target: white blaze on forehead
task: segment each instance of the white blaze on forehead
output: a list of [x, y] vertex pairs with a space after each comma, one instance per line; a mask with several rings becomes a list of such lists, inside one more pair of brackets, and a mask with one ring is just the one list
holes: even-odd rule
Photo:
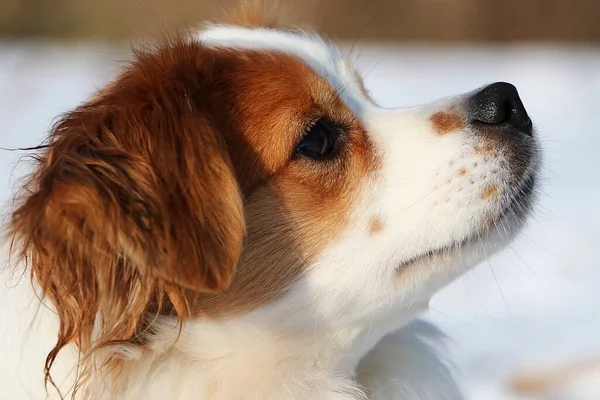
[[364, 96], [361, 89], [360, 79], [334, 46], [313, 33], [262, 28], [247, 28], [235, 26], [219, 25], [210, 25], [199, 33], [199, 39], [208, 46], [215, 47], [236, 49], [272, 51], [295, 55], [302, 60], [320, 76], [329, 82], [334, 89], [338, 92], [349, 107], [358, 115], [366, 105]]

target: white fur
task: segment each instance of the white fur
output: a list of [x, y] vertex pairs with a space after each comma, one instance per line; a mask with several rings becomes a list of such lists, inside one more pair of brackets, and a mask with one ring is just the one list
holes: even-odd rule
[[[329, 245], [305, 274], [282, 299], [240, 317], [215, 321], [198, 320], [185, 324], [177, 341], [178, 328], [169, 320], [160, 321], [150, 350], [116, 349], [129, 361], [118, 381], [94, 380], [90, 388], [99, 392], [94, 398], [141, 399], [312, 399], [345, 400], [367, 398], [375, 400], [461, 399], [450, 370], [433, 349], [443, 337], [426, 324], [410, 322], [422, 311], [437, 290], [513, 238], [522, 221], [513, 214], [501, 221], [501, 229], [483, 227], [485, 219], [500, 212], [507, 196], [485, 201], [480, 197], [484, 186], [494, 184], [502, 194], [515, 190], [507, 185], [507, 165], [503, 154], [490, 158], [475, 154], [472, 148], [480, 141], [476, 133], [467, 129], [442, 136], [433, 132], [429, 117], [438, 110], [462, 110], [465, 96], [418, 108], [399, 110], [381, 109], [362, 93], [356, 73], [333, 47], [315, 35], [214, 25], [201, 32], [198, 39], [210, 46], [281, 51], [298, 56], [341, 93], [342, 98], [361, 120], [382, 159], [383, 167], [365, 182], [344, 237]], [[3, 335], [2, 346], [6, 346], [0, 388], [10, 387], [11, 398], [25, 398], [24, 388], [40, 399], [42, 361], [56, 335], [56, 322], [44, 308], [42, 325], [28, 328], [29, 315], [3, 316], [10, 342]], [[31, 296], [27, 289], [10, 291], [0, 310], [14, 309]], [[56, 367], [54, 373], [58, 378], [72, 372], [77, 360], [75, 351]], [[408, 265], [404, 263], [431, 250], [453, 247], [457, 249]], [[384, 222], [382, 231], [370, 236], [368, 227], [374, 216]], [[458, 170], [464, 167], [469, 169], [469, 177], [459, 177]], [[18, 333], [14, 325], [23, 324]]]

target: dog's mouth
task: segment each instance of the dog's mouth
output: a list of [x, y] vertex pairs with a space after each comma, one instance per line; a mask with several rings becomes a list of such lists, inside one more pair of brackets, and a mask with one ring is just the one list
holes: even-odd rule
[[487, 223], [468, 237], [445, 246], [433, 249], [413, 257], [400, 264], [399, 269], [403, 269], [407, 267], [425, 262], [430, 262], [441, 257], [447, 257], [459, 252], [467, 246], [483, 241], [491, 232], [500, 230], [507, 231], [507, 224], [510, 224], [511, 230], [516, 233], [523, 224], [530, 211], [536, 182], [535, 174], [531, 174], [522, 181], [506, 204], [496, 216], [489, 219]]

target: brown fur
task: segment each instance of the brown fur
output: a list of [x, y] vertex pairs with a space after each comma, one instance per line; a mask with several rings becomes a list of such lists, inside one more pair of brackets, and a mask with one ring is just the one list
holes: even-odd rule
[[486, 156], [491, 156], [496, 152], [498, 151], [498, 140], [493, 140], [485, 137], [485, 141], [481, 144], [474, 146], [474, 152], [479, 155]]
[[314, 20], [315, 6], [319, 3], [312, 0], [300, 3], [286, 0], [243, 0], [236, 1], [229, 7], [224, 8], [223, 18], [217, 20], [225, 24], [245, 27], [250, 28], [275, 28], [279, 30], [285, 30], [298, 32], [304, 28], [312, 30]]
[[465, 121], [463, 117], [459, 114], [450, 112], [440, 111], [433, 114], [430, 118], [433, 128], [436, 133], [440, 135], [444, 135], [453, 131], [465, 128]]
[[489, 200], [495, 198], [498, 194], [499, 190], [497, 185], [489, 185], [485, 186], [482, 192], [482, 199], [485, 200]]
[[381, 219], [374, 217], [371, 221], [369, 225], [369, 233], [372, 235], [377, 233], [383, 230], [385, 226], [385, 225]]
[[[198, 46], [179, 42], [167, 46], [158, 53], [138, 53], [136, 62], [93, 100], [64, 116], [54, 127], [48, 140], [48, 147], [37, 159], [37, 166], [22, 194], [21, 202], [12, 217], [11, 230], [21, 256], [29, 265], [33, 277], [56, 308], [60, 321], [58, 340], [46, 363], [47, 374], [59, 350], [73, 341], [85, 355], [93, 348], [117, 341], [136, 341], [148, 315], [171, 310], [182, 319], [188, 317], [190, 301], [194, 293], [222, 291], [229, 285], [240, 257], [245, 228], [241, 195], [221, 134], [206, 117], [207, 100], [198, 96], [204, 85], [206, 64], [210, 63], [210, 55]], [[91, 342], [93, 329], [98, 329], [96, 344]]]
[[[235, 119], [229, 111], [222, 121], [230, 133], [240, 132], [244, 141], [232, 140], [230, 147], [240, 183], [248, 195], [245, 206], [248, 234], [242, 259], [231, 287], [221, 295], [204, 294], [198, 303], [198, 311], [209, 315], [247, 311], [274, 300], [295, 280], [330, 240], [334, 240], [343, 231], [360, 185], [377, 166], [376, 157], [364, 131], [355, 117], [331, 86], [295, 57], [275, 52], [257, 52], [241, 51], [234, 56], [220, 54], [217, 63], [223, 80], [218, 86], [224, 90], [221, 95], [237, 88], [234, 101], [223, 99], [221, 104], [233, 104]], [[293, 150], [308, 124], [324, 116], [347, 128], [346, 143], [336, 161], [322, 163], [302, 158], [293, 158]], [[240, 154], [239, 146], [250, 146], [254, 159]], [[244, 182], [257, 182], [252, 186]]]
[[[71, 342], [77, 345], [84, 356], [108, 344], [125, 342], [142, 345], [154, 315], [163, 314], [176, 315], [181, 322], [193, 316], [242, 312], [279, 297], [326, 244], [342, 232], [362, 183], [377, 166], [377, 158], [360, 124], [335, 91], [297, 58], [280, 53], [214, 50], [180, 37], [148, 52], [138, 52], [132, 65], [93, 99], [64, 116], [51, 131], [47, 147], [36, 159], [35, 169], [23, 191], [11, 222], [16, 254], [25, 260], [35, 281], [56, 308], [60, 321], [58, 342], [46, 360], [46, 378], [59, 351]], [[294, 157], [294, 148], [309, 123], [325, 116], [346, 128], [343, 148], [336, 159], [324, 162]], [[247, 235], [242, 255], [242, 243], [246, 229]]]
[[278, 28], [282, 26], [280, 21], [282, 5], [280, 1], [247, 0], [238, 3], [235, 7], [227, 12], [227, 23], [239, 26], [248, 27]]

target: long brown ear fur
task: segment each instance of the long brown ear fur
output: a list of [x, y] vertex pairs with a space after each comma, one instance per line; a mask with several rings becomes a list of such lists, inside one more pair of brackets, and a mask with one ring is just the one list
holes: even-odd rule
[[69, 343], [76, 343], [84, 355], [101, 346], [122, 341], [136, 343], [150, 314], [171, 313], [183, 321], [189, 314], [189, 304], [197, 293], [223, 291], [232, 279], [242, 248], [245, 227], [241, 194], [224, 144], [206, 111], [205, 80], [211, 73], [211, 54], [199, 44], [179, 38], [152, 52], [138, 52], [133, 63], [119, 78], [90, 101], [64, 116], [52, 129], [47, 148], [37, 157], [34, 172], [25, 186], [10, 224], [15, 254], [27, 262], [33, 278], [53, 304], [60, 319], [58, 342], [47, 358], [46, 377], [58, 352]]

